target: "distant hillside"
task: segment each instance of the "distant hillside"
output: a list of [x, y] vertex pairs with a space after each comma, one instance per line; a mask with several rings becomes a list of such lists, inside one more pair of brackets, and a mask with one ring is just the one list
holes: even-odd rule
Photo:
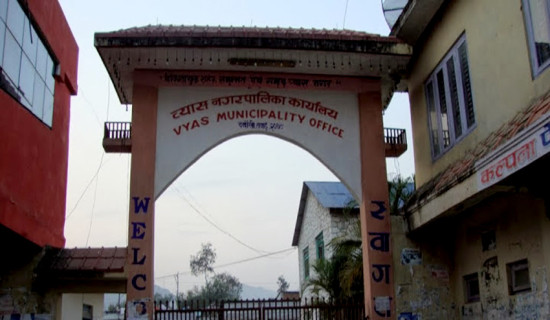
[[[104, 297], [104, 309], [107, 310], [110, 305], [116, 305], [120, 302], [122, 304], [124, 304], [126, 300], [126, 294], [105, 294]], [[154, 293], [157, 294], [157, 293], [163, 295], [171, 294], [170, 290], [167, 289], [156, 285], [154, 287]]]
[[249, 286], [245, 284], [243, 284], [243, 290], [241, 296], [242, 299], [273, 299], [276, 297], [277, 293], [276, 291], [270, 290], [265, 288]]

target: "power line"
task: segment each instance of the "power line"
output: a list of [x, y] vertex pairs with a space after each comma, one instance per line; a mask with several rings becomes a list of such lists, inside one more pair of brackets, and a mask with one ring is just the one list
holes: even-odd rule
[[345, 9], [343, 21], [343, 24], [342, 29], [345, 29], [345, 26], [347, 13], [349, 0], [346, 0]]
[[263, 254], [267, 252], [266, 251], [260, 250], [253, 247], [247, 244], [234, 236], [229, 232], [225, 230], [220, 227], [215, 223], [198, 210], [185, 196], [181, 190], [176, 186], [174, 188], [182, 199], [198, 214], [206, 221], [211, 225], [221, 232], [228, 236], [240, 244], [249, 249], [257, 253]]
[[[259, 259], [268, 257], [274, 255], [292, 251], [297, 249], [293, 247], [292, 248], [288, 248], [286, 249], [268, 253], [257, 256], [224, 264], [215, 266], [212, 267], [214, 268], [221, 268], [251, 261]], [[187, 270], [189, 271], [182, 271], [175, 273], [157, 277], [154, 278], [158, 280], [171, 277], [182, 274], [191, 274], [191, 271]]]
[[66, 219], [67, 220], [70, 218], [84, 196], [88, 189], [91, 185], [98, 175], [103, 165], [104, 165], [110, 161], [112, 159], [106, 160], [108, 161], [103, 162], [103, 157], [104, 153], [102, 153], [102, 155], [101, 160], [97, 169], [95, 173], [90, 180], [72, 209], [67, 216]]
[[289, 248], [287, 249], [269, 253], [255, 257], [250, 258], [234, 262], [216, 266], [213, 267], [215, 268], [221, 268], [238, 264], [255, 260], [273, 255], [286, 252], [289, 251], [297, 249], [293, 247], [294, 248]]
[[[88, 246], [89, 241], [92, 227], [94, 214], [96, 201], [97, 189], [99, 181], [99, 175], [96, 180], [94, 191], [93, 201], [92, 205], [90, 222], [88, 230], [88, 233], [86, 242], [86, 246]], [[103, 152], [101, 157], [100, 164], [100, 168], [103, 161], [104, 154]]]

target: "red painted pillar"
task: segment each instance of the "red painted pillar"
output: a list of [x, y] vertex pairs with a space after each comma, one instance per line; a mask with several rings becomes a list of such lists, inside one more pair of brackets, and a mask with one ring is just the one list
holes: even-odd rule
[[133, 89], [132, 126], [132, 148], [131, 171], [129, 217], [128, 250], [126, 268], [128, 278], [127, 283], [127, 300], [126, 307], [127, 319], [153, 319], [154, 271], [153, 273], [154, 247], [154, 190], [155, 172], [156, 138], [158, 92], [157, 88], [152, 87], [135, 85]]
[[388, 193], [384, 143], [381, 95], [379, 89], [375, 91], [363, 92], [359, 94], [360, 148], [362, 200], [360, 206], [361, 229], [363, 246], [363, 263], [366, 318], [371, 319], [395, 319], [392, 255], [390, 240], [390, 215], [388, 203]]

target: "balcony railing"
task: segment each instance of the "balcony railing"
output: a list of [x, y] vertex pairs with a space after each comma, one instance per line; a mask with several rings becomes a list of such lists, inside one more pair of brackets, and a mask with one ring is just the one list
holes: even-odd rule
[[386, 157], [398, 157], [404, 153], [407, 149], [407, 144], [406, 133], [405, 129], [384, 128], [384, 132], [385, 152]]
[[[104, 131], [103, 146], [106, 153], [130, 153], [132, 145], [131, 122], [106, 122], [105, 125]], [[407, 149], [407, 142], [405, 129], [384, 128], [385, 156], [388, 157], [397, 157], [403, 154]]]
[[131, 122], [105, 122], [104, 132], [103, 145], [105, 152], [110, 153], [130, 153], [132, 144], [131, 135]]

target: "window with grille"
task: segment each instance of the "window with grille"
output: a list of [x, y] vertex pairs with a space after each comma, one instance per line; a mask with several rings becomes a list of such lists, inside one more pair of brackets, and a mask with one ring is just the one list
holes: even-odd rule
[[1, 0], [0, 5], [0, 87], [25, 107], [47, 125], [51, 128], [53, 119], [54, 89], [55, 84], [54, 73], [56, 65], [25, 11], [17, 0]]
[[309, 250], [307, 246], [303, 251], [304, 270], [304, 278], [307, 279], [309, 278], [310, 272], [309, 254]]
[[475, 273], [464, 276], [464, 281], [465, 299], [467, 303], [476, 302], [480, 301], [480, 294], [479, 281], [478, 274], [476, 273]]
[[526, 27], [533, 75], [535, 77], [550, 65], [550, 9], [549, 0], [523, 0], [523, 9]]
[[317, 259], [324, 259], [325, 257], [325, 249], [323, 237], [323, 233], [322, 232], [315, 238], [316, 243]]
[[437, 158], [454, 146], [458, 141], [474, 129], [476, 123], [473, 102], [467, 51], [466, 38], [463, 34], [454, 45], [429, 77], [425, 84], [425, 88], [428, 114], [428, 122], [430, 130], [432, 157]]

